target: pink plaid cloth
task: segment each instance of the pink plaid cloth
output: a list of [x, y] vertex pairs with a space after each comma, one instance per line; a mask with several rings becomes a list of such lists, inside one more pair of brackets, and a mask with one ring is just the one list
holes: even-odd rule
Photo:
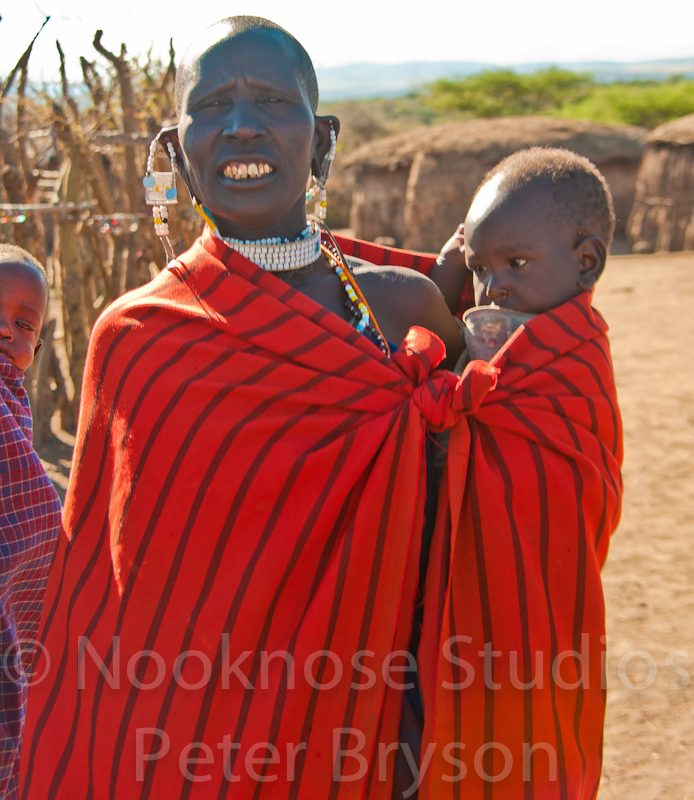
[[24, 374], [0, 355], [0, 799], [16, 798], [19, 772], [19, 753], [26, 709], [26, 697], [48, 573], [60, 528], [61, 510], [59, 498], [32, 446], [32, 417], [26, 392], [22, 385]]

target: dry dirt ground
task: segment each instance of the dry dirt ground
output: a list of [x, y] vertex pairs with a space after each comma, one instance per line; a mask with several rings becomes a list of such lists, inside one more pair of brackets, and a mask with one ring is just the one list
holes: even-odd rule
[[624, 428], [625, 450], [624, 473], [625, 492], [622, 521], [614, 536], [603, 576], [607, 606], [608, 658], [608, 702], [601, 800], [694, 800], [694, 556], [694, 482], [692, 475], [694, 448], [694, 373], [691, 366], [694, 347], [694, 253], [638, 257], [626, 256], [611, 259], [593, 302], [608, 321]]
[[[625, 435], [624, 510], [603, 574], [607, 606], [608, 656], [608, 703], [605, 736], [603, 780], [598, 800], [694, 800], [694, 556], [694, 482], [691, 475], [694, 450], [694, 377], [692, 362], [694, 335], [694, 253], [647, 256], [619, 256], [611, 258], [596, 293], [595, 304], [608, 320]], [[40, 451], [49, 473], [59, 487], [65, 488], [73, 439], [60, 431], [57, 438]]]

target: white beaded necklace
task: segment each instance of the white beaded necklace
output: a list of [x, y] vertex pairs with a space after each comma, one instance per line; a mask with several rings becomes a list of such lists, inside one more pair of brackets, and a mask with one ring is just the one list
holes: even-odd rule
[[311, 221], [293, 242], [285, 237], [271, 237], [258, 240], [239, 240], [221, 236], [216, 229], [212, 229], [214, 233], [234, 250], [263, 269], [269, 271], [282, 271], [299, 269], [314, 263], [319, 257], [321, 253], [320, 247], [321, 231], [317, 223]]

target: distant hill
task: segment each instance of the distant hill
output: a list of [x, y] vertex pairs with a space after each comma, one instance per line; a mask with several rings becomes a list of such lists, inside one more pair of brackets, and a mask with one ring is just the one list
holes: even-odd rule
[[327, 102], [394, 97], [421, 89], [424, 85], [441, 78], [464, 78], [485, 70], [510, 69], [518, 73], [530, 73], [553, 66], [573, 71], [590, 73], [597, 82], [608, 83], [631, 80], [665, 80], [675, 75], [682, 75], [688, 78], [694, 78], [694, 56], [690, 59], [670, 59], [645, 62], [622, 63], [618, 62], [538, 63], [499, 66], [494, 64], [477, 62], [410, 62], [398, 64], [363, 63], [329, 68], [317, 69], [321, 100]]

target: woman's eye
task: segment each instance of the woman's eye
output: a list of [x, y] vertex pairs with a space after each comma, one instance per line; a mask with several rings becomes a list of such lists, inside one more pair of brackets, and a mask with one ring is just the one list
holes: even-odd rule
[[483, 265], [474, 265], [468, 268], [476, 275], [480, 275], [484, 273], [486, 271], [486, 267]]
[[509, 266], [513, 269], [518, 269], [523, 267], [527, 264], [527, 260], [523, 258], [512, 258], [509, 262]]
[[200, 103], [200, 107], [205, 108], [212, 108], [217, 107], [223, 105], [224, 101], [221, 97], [214, 97], [213, 98], [209, 98]]

